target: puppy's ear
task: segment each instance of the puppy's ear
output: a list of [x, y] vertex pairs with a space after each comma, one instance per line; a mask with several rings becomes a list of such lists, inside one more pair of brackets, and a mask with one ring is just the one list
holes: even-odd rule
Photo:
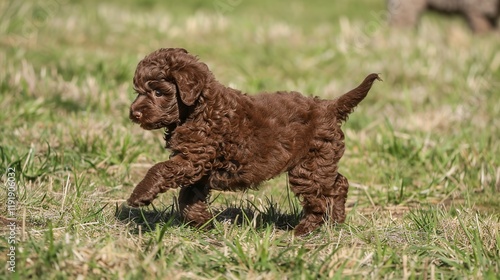
[[184, 104], [188, 106], [192, 106], [197, 100], [206, 84], [207, 78], [206, 70], [201, 67], [198, 67], [198, 65], [186, 65], [186, 66], [173, 73], [172, 74], [177, 84], [181, 100]]

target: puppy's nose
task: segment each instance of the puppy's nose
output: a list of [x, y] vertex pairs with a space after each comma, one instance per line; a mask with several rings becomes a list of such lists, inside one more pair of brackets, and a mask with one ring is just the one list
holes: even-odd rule
[[143, 114], [139, 111], [131, 111], [131, 117], [134, 119], [139, 120], [141, 119]]

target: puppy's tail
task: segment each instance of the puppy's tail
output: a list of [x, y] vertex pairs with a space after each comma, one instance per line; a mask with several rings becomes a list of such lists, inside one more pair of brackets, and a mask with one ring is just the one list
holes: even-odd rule
[[377, 80], [382, 81], [378, 74], [372, 73], [366, 77], [362, 83], [357, 87], [346, 93], [335, 100], [333, 106], [333, 111], [339, 123], [345, 122], [347, 119], [349, 114], [353, 112], [354, 108], [365, 98], [368, 92], [371, 88], [374, 81]]

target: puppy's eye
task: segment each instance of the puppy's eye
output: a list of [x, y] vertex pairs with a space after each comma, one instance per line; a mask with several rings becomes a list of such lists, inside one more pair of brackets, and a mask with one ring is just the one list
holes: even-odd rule
[[163, 94], [160, 90], [154, 90], [154, 93], [156, 97], [160, 97], [164, 95]]

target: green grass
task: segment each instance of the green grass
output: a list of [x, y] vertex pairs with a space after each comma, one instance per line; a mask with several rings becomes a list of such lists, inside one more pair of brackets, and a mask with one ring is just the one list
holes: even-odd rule
[[[500, 134], [500, 37], [496, 34], [475, 37], [462, 19], [425, 15], [418, 30], [396, 31], [386, 27], [383, 1], [255, 1], [192, 1], [188, 2], [142, 1], [4, 1], [0, 3], [0, 166], [3, 171], [0, 214], [2, 225], [0, 279], [342, 279], [346, 278], [399, 279], [496, 279], [500, 272], [500, 167], [498, 138]], [[212, 194], [215, 229], [197, 230], [183, 225], [178, 216], [175, 190], [160, 196], [151, 207], [135, 211], [121, 205], [152, 164], [167, 159], [161, 131], [145, 132], [128, 120], [128, 106], [134, 97], [131, 82], [137, 61], [156, 48], [172, 46], [185, 47], [206, 62], [221, 82], [251, 94], [259, 91], [292, 90], [331, 99], [356, 86], [370, 72], [380, 72], [385, 82], [378, 82], [345, 125], [347, 149], [339, 170], [351, 181], [346, 224], [326, 225], [307, 237], [295, 238], [290, 230], [300, 219], [300, 206], [289, 190], [285, 175], [264, 183], [259, 191]], [[8, 190], [8, 168], [14, 168], [17, 187], [16, 274], [8, 272], [9, 233]]]

